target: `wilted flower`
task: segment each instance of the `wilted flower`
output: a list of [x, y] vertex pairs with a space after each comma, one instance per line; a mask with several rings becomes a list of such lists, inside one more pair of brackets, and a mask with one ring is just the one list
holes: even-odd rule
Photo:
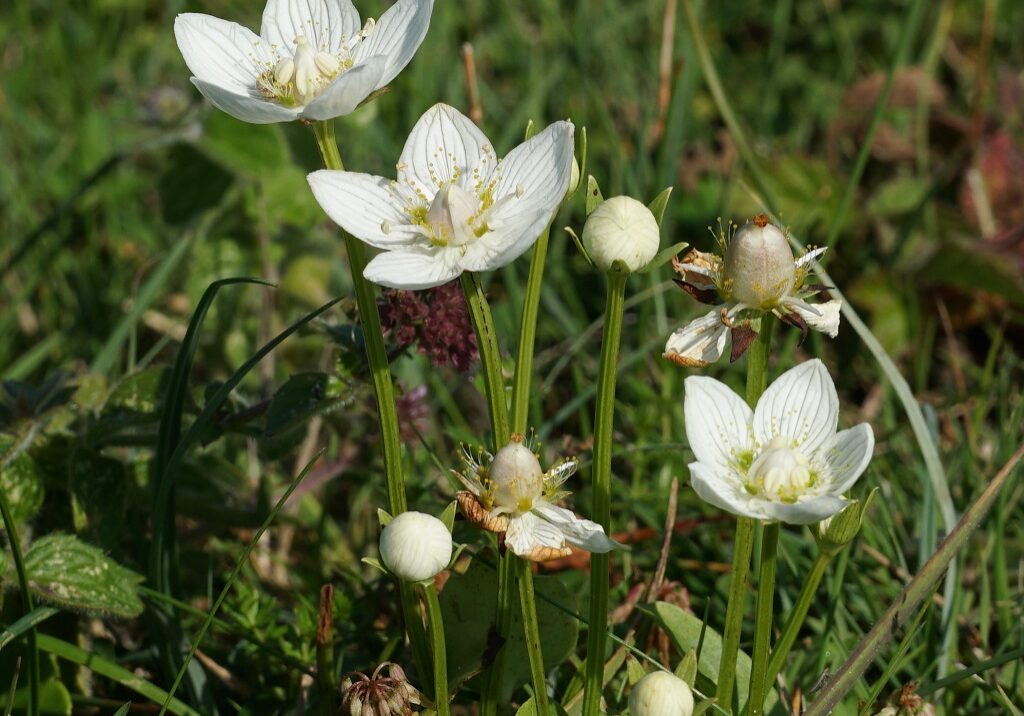
[[819, 522], [841, 511], [850, 502], [843, 496], [866, 469], [874, 448], [873, 432], [867, 422], [837, 433], [839, 403], [834, 384], [822, 362], [814, 359], [787, 371], [766, 389], [753, 412], [741, 398], [721, 382], [701, 375], [686, 378], [684, 408], [687, 437], [697, 460], [689, 465], [692, 485], [702, 499], [729, 512], [761, 520], [801, 524]]
[[648, 207], [635, 199], [625, 196], [615, 196], [599, 204], [588, 217], [583, 230], [582, 241], [587, 253], [601, 271], [621, 270], [630, 273], [640, 270], [650, 262], [657, 253], [660, 242], [660, 229], [657, 221]]
[[634, 686], [629, 698], [629, 708], [631, 716], [691, 716], [694, 709], [694, 700], [691, 690], [685, 681], [671, 673], [659, 670], [646, 675]]
[[812, 304], [804, 300], [814, 294], [827, 292], [827, 287], [806, 284], [805, 279], [814, 261], [825, 252], [824, 248], [810, 250], [795, 260], [786, 235], [761, 214], [739, 229], [729, 240], [722, 231], [719, 240], [724, 257], [695, 250], [689, 252], [682, 261], [674, 261], [673, 266], [682, 277], [676, 282], [698, 301], [716, 306], [711, 312], [691, 322], [671, 335], [666, 344], [664, 357], [685, 366], [704, 366], [718, 360], [724, 351], [730, 332], [732, 337], [731, 360], [738, 359], [757, 335], [750, 322], [768, 311], [805, 333], [811, 328], [835, 338], [838, 332], [841, 301], [833, 300]]
[[545, 561], [567, 556], [572, 552], [569, 544], [593, 553], [604, 553], [622, 545], [608, 538], [599, 524], [577, 517], [573, 512], [553, 504], [570, 493], [558, 489], [577, 470], [578, 462], [575, 458], [562, 459], [544, 473], [536, 455], [525, 445], [523, 435], [513, 435], [510, 442], [493, 456], [486, 465], [467, 451], [464, 453], [465, 471], [455, 473], [469, 491], [457, 493], [458, 504], [465, 516], [476, 525], [492, 532], [505, 533], [505, 544], [514, 554], [532, 561]]
[[264, 10], [260, 36], [239, 24], [207, 15], [192, 13], [179, 14], [175, 22], [175, 37], [186, 64], [193, 73], [192, 82], [214, 106], [242, 121], [259, 124], [296, 120], [326, 120], [350, 113], [372, 93], [388, 84], [408, 64], [426, 34], [434, 0], [399, 0], [375, 22], [370, 18], [361, 26], [359, 15], [349, 0], [269, 0]]
[[363, 276], [376, 283], [394, 288], [421, 289], [440, 285], [458, 277], [464, 271], [486, 271], [504, 266], [526, 251], [542, 233], [565, 196], [572, 173], [574, 125], [565, 121], [556, 122], [516, 148], [499, 161], [490, 142], [469, 119], [450, 106], [437, 104], [425, 113], [412, 129], [397, 166], [397, 181], [355, 172], [323, 170], [308, 175], [313, 193], [330, 218], [354, 236], [384, 251], [369, 262]]
[[408, 510], [396, 516], [383, 528], [380, 538], [379, 547], [382, 562], [394, 574], [404, 580], [415, 582], [431, 579], [446, 568], [451, 560], [453, 547], [452, 538], [447, 526], [439, 519], [430, 515]]
[[[370, 677], [361, 672], [353, 672], [343, 679], [340, 686], [342, 716], [402, 716], [412, 713], [410, 705], [420, 703], [420, 694], [409, 682], [404, 671], [399, 665], [389, 662], [385, 662], [377, 666]], [[382, 675], [386, 669], [388, 675]]]

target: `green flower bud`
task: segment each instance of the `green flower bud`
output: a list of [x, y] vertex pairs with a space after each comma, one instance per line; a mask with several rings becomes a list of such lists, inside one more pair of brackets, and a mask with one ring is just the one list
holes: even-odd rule
[[645, 267], [657, 254], [660, 241], [660, 228], [652, 212], [641, 202], [627, 196], [617, 196], [609, 199], [598, 205], [589, 216], [584, 227], [582, 239], [584, 247], [596, 266], [603, 272], [618, 271], [633, 273]]
[[877, 490], [877, 487], [863, 500], [853, 500], [841, 511], [819, 523], [814, 531], [820, 549], [829, 553], [835, 553], [854, 540], [862, 526], [864, 516]]

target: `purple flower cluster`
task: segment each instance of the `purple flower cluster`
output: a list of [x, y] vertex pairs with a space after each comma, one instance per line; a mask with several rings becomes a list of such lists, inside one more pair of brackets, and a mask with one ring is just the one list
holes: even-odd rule
[[460, 372], [467, 372], [478, 358], [477, 344], [467, 305], [458, 281], [453, 281], [432, 289], [417, 291], [386, 289], [378, 305], [382, 324], [386, 335], [392, 337], [401, 348], [416, 343], [418, 352], [429, 356], [434, 366], [449, 364]]

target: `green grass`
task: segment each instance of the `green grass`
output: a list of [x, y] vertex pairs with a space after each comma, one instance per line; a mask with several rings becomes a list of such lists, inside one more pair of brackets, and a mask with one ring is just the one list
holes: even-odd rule
[[[312, 199], [303, 176], [320, 162], [310, 128], [298, 124], [250, 127], [210, 109], [190, 84], [170, 29], [176, 12], [200, 11], [258, 26], [260, 6], [238, 0], [157, 4], [113, 0], [85, 3], [14, 0], [0, 14], [0, 377], [25, 381], [1, 395], [0, 433], [26, 443], [46, 496], [19, 532], [27, 541], [52, 532], [74, 532], [133, 570], [146, 574], [150, 537], [175, 524], [177, 540], [159, 542], [165, 585], [147, 582], [147, 614], [97, 629], [91, 615], [63, 612], [38, 623], [43, 680], [58, 679], [76, 700], [109, 703], [163, 698], [177, 676], [159, 654], [186, 653], [233, 568], [291, 480], [320, 447], [326, 451], [240, 571], [176, 697], [202, 713], [294, 713], [303, 671], [315, 666], [317, 594], [327, 580], [335, 584], [335, 663], [339, 675], [394, 659], [418, 679], [400, 635], [397, 589], [359, 561], [373, 551], [385, 493], [376, 430], [340, 237]], [[1000, 135], [1024, 148], [1024, 48], [1018, 40], [1024, 8], [1015, 2], [695, 3], [695, 28], [708, 52], [703, 65], [680, 2], [677, 10], [666, 106], [657, 101], [665, 0], [499, 3], [438, 1], [426, 42], [390, 92], [336, 125], [347, 168], [388, 175], [416, 118], [438, 100], [467, 110], [460, 45], [474, 46], [486, 132], [502, 154], [519, 141], [527, 125], [568, 117], [588, 129], [588, 167], [607, 196], [625, 192], [647, 199], [672, 184], [662, 241], [712, 248], [708, 226], [770, 208], [804, 244], [831, 245], [828, 272], [912, 389], [923, 418], [916, 431], [877, 358], [847, 320], [835, 342], [779, 330], [770, 377], [810, 355], [824, 358], [841, 392], [844, 425], [870, 419], [878, 439], [875, 459], [854, 494], [882, 488], [858, 541], [832, 562], [782, 676], [806, 696], [824, 669], [837, 669], [946, 534], [943, 509], [918, 441], [926, 431], [934, 441], [953, 506], [962, 514], [1024, 438], [1024, 256], [1011, 231], [1021, 225], [1022, 174], [986, 148]], [[730, 561], [732, 528], [688, 489], [681, 369], [659, 358], [665, 336], [700, 310], [671, 284], [668, 267], [629, 280], [619, 371], [613, 461], [612, 530], [661, 530], [671, 478], [680, 477], [679, 517], [699, 521], [673, 541], [665, 576], [696, 614], [722, 626], [728, 583], [716, 566]], [[857, 700], [879, 694], [878, 705], [912, 681], [939, 713], [1010, 713], [1024, 706], [1019, 565], [1024, 557], [1024, 484], [1013, 479], [959, 558], [956, 580], [938, 590], [914, 630], [900, 630], [836, 713], [858, 713]], [[587, 475], [605, 288], [560, 227], [583, 228], [580, 197], [554, 222], [541, 301], [530, 423], [544, 439], [545, 461], [579, 451]], [[421, 442], [410, 434], [405, 453], [410, 508], [439, 513], [451, 499], [452, 485], [441, 466], [458, 467], [458, 441], [482, 445], [488, 425], [481, 379], [463, 376], [412, 351], [397, 356], [392, 367], [403, 391], [427, 386]], [[528, 269], [526, 257], [485, 279], [509, 377]], [[781, 532], [775, 614], [780, 625], [816, 555], [808, 531], [787, 528]], [[161, 419], [180, 410], [190, 447], [175, 455], [174, 521], [153, 523], [154, 488], [177, 439], [158, 449]], [[171, 368], [202, 295], [214, 281], [242, 275], [278, 284], [219, 291], [197, 333], [187, 382], [171, 381]], [[641, 541], [621, 560], [611, 606], [655, 572], [658, 538]], [[5, 535], [0, 626], [9, 627], [23, 615]], [[24, 638], [0, 650], [0, 700], [5, 697]], [[253, 364], [261, 348], [335, 297], [343, 298]], [[877, 95], [858, 83], [874, 77], [876, 91], [896, 63], [891, 104], [875, 113]], [[564, 609], [586, 615], [585, 577], [567, 570], [555, 576], [583, 600]], [[321, 394], [289, 377], [316, 371], [341, 376]], [[722, 363], [704, 371], [741, 390], [744, 366]], [[972, 207], [989, 200], [997, 235], [986, 237]], [[630, 645], [659, 659], [645, 619]], [[930, 100], [913, 92], [908, 67], [935, 84]], [[573, 479], [574, 506], [589, 511], [587, 479]], [[178, 624], [181, 644], [152, 627], [154, 615]], [[577, 672], [569, 662], [555, 670], [560, 695]], [[721, 79], [718, 97], [707, 88], [708, 61]], [[873, 151], [862, 140], [874, 116], [878, 120]], [[459, 524], [456, 539], [479, 544], [479, 536]], [[142, 675], [143, 688], [129, 684], [121, 668]], [[605, 694], [622, 694], [625, 669]], [[476, 699], [472, 681], [455, 703]], [[384, 1], [358, 6], [378, 16]]]

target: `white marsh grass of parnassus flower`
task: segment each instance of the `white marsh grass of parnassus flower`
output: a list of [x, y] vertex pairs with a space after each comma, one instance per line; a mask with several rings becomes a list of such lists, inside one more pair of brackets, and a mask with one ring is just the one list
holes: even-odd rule
[[768, 387], [753, 410], [726, 385], [710, 377], [694, 376], [686, 378], [684, 408], [687, 437], [697, 460], [689, 465], [692, 485], [701, 499], [734, 514], [769, 522], [811, 524], [835, 515], [849, 503], [844, 495], [866, 469], [874, 448], [873, 429], [865, 422], [837, 433], [839, 402], [833, 381], [823, 363], [815, 358], [787, 371]]
[[566, 193], [572, 176], [574, 126], [568, 121], [555, 122], [499, 160], [491, 143], [472, 121], [450, 106], [438, 104], [427, 111], [413, 127], [398, 162], [396, 180], [356, 172], [323, 170], [309, 174], [309, 182], [316, 198], [330, 218], [355, 237], [384, 251], [370, 261], [363, 275], [369, 280], [388, 287], [415, 290], [437, 286], [458, 277], [463, 271], [489, 271], [506, 265], [526, 251], [546, 228]]
[[398, 0], [376, 22], [369, 18], [364, 25], [350, 0], [269, 0], [263, 14], [260, 36], [234, 22], [203, 14], [187, 13], [177, 16], [174, 28], [178, 46], [193, 76], [192, 82], [213, 105], [240, 120], [258, 124], [291, 121], [297, 119], [313, 121], [328, 120], [350, 113], [373, 92], [387, 85], [409, 63], [426, 34], [434, 0]]

